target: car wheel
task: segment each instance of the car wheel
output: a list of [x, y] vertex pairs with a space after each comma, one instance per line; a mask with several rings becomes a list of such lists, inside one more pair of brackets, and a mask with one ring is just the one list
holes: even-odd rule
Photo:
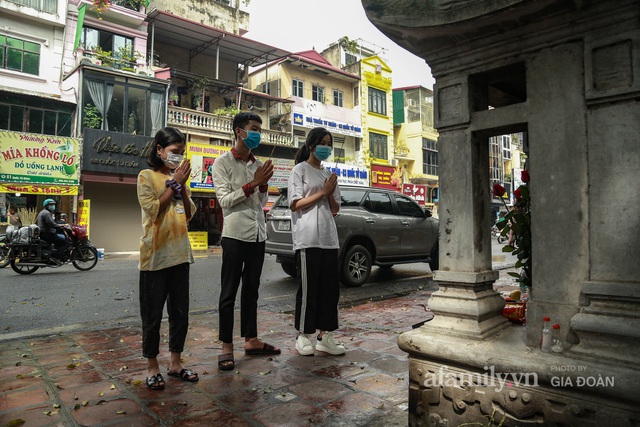
[[431, 260], [429, 263], [430, 268], [432, 272], [438, 270], [439, 268], [439, 245], [437, 241], [436, 243], [432, 249], [430, 256]]
[[288, 275], [292, 277], [297, 277], [297, 267], [295, 262], [281, 262], [281, 266], [284, 272]]
[[344, 256], [341, 268], [341, 282], [348, 287], [358, 287], [363, 285], [369, 277], [372, 264], [372, 258], [368, 249], [361, 245], [354, 245], [348, 249]]

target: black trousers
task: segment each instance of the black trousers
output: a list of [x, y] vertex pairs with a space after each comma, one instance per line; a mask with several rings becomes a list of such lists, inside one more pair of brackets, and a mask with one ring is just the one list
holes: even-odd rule
[[234, 311], [236, 296], [242, 280], [241, 302], [241, 336], [249, 338], [257, 337], [257, 311], [258, 293], [265, 252], [265, 242], [246, 242], [224, 236], [221, 241], [222, 253], [221, 290], [219, 304], [219, 339], [225, 343], [233, 343]]
[[295, 328], [303, 333], [312, 334], [317, 330], [332, 331], [338, 329], [339, 273], [338, 249], [307, 248], [297, 251], [296, 255], [299, 259], [299, 266], [300, 286], [296, 295]]
[[179, 353], [183, 351], [188, 328], [189, 298], [189, 276], [190, 266], [188, 262], [156, 271], [140, 271], [139, 293], [141, 318], [142, 322], [142, 342], [143, 358], [154, 358], [159, 354], [160, 330], [164, 306], [166, 300], [169, 319], [169, 351]]

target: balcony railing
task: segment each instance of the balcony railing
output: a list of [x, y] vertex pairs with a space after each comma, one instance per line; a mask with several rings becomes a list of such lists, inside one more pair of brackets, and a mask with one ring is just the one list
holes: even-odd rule
[[17, 4], [23, 6], [29, 7], [39, 11], [55, 15], [58, 11], [58, 0], [8, 0], [9, 2]]
[[[219, 137], [222, 134], [227, 135], [230, 140], [232, 138], [233, 130], [232, 124], [233, 120], [232, 117], [222, 116], [206, 112], [193, 110], [169, 105], [167, 125], [174, 126], [184, 129], [189, 129], [207, 132]], [[293, 147], [294, 143], [290, 134], [266, 129], [262, 129], [262, 143], [267, 144]]]

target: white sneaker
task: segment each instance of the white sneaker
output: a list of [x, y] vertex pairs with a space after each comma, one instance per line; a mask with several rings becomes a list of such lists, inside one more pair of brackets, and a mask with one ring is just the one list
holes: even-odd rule
[[334, 355], [340, 355], [345, 354], [345, 347], [341, 344], [337, 343], [332, 333], [325, 333], [321, 340], [319, 337], [316, 346], [316, 350], [328, 353]]
[[295, 347], [299, 354], [303, 356], [314, 355], [314, 348], [309, 338], [309, 334], [300, 334], [297, 338]]

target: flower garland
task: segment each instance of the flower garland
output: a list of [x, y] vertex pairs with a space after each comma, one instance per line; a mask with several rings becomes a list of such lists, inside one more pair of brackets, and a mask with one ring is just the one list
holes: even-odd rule
[[512, 231], [513, 235], [513, 241], [503, 248], [503, 252], [510, 252], [517, 257], [516, 268], [521, 268], [520, 273], [509, 273], [510, 276], [516, 277], [521, 284], [531, 289], [532, 280], [531, 263], [531, 229], [530, 194], [528, 186], [530, 179], [528, 170], [524, 169], [521, 174], [521, 179], [523, 183], [514, 191], [515, 203], [511, 211], [502, 196], [505, 194], [505, 188], [499, 184], [495, 184], [493, 190], [494, 195], [501, 199], [507, 211], [503, 221], [499, 221], [496, 225], [501, 232], [501, 236], [508, 236]]

